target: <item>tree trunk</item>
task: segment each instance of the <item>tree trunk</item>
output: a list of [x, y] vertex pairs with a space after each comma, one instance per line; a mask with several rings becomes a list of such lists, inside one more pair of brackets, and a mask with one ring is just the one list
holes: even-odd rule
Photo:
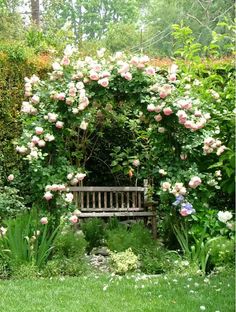
[[39, 26], [40, 22], [40, 11], [39, 0], [31, 0], [31, 11], [32, 23], [38, 26]]

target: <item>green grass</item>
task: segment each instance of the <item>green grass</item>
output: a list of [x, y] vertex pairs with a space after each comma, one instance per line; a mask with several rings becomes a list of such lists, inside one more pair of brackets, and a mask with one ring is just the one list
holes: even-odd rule
[[0, 312], [38, 312], [65, 312], [144, 312], [193, 312], [204, 311], [199, 307], [204, 306], [206, 312], [234, 312], [234, 272], [227, 273], [219, 273], [218, 275], [206, 278], [199, 276], [152, 276], [147, 278], [143, 275], [131, 275], [122, 277], [107, 275], [94, 275], [88, 276], [47, 279], [25, 280], [12, 280], [0, 282]]

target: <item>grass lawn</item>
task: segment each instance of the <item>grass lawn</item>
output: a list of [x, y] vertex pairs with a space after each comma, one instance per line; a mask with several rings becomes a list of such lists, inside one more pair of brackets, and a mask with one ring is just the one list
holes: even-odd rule
[[57, 312], [125, 312], [196, 312], [200, 311], [213, 312], [234, 312], [234, 271], [226, 273], [226, 272], [210, 277], [206, 278], [199, 276], [181, 276], [164, 275], [157, 276], [131, 275], [123, 277], [107, 275], [97, 275], [48, 279], [26, 280], [18, 280], [0, 281], [0, 312], [34, 312], [38, 311]]

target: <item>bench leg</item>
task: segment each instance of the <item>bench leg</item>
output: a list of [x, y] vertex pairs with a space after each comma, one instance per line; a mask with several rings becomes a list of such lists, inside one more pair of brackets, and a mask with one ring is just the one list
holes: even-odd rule
[[156, 240], [157, 238], [157, 219], [156, 214], [152, 216], [152, 220], [151, 221], [152, 225], [152, 229], [153, 239]]

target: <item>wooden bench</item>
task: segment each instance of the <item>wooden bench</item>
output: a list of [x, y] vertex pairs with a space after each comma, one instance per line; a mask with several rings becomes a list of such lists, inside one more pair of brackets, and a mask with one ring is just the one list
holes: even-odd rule
[[80, 218], [105, 217], [131, 217], [138, 218], [149, 217], [151, 218], [153, 237], [156, 239], [157, 234], [156, 229], [156, 212], [152, 203], [148, 195], [148, 184], [146, 179], [144, 182], [144, 187], [110, 187], [88, 186], [69, 187], [73, 193], [77, 208], [81, 211]]

